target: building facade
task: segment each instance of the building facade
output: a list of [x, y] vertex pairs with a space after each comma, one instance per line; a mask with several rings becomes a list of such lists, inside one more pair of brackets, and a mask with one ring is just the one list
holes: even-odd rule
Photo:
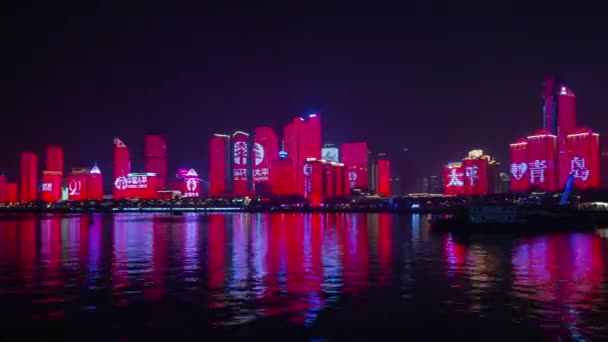
[[221, 196], [231, 192], [232, 191], [231, 158], [230, 135], [216, 134], [210, 139], [210, 163], [209, 178], [210, 196]]
[[368, 153], [369, 152], [367, 142], [356, 142], [352, 143], [341, 144], [341, 150], [340, 148], [342, 161], [348, 169], [348, 176], [350, 187], [351, 189], [358, 188], [368, 190], [369, 188], [369, 172], [368, 168], [369, 164]]
[[144, 147], [145, 145], [145, 165], [144, 169], [146, 173], [154, 173], [157, 175], [158, 187], [161, 191], [167, 189], [168, 165], [167, 160], [168, 156], [167, 139], [166, 135], [150, 134], [145, 136]]
[[117, 182], [126, 179], [127, 175], [131, 172], [131, 162], [130, 153], [128, 148], [126, 144], [119, 138], [113, 138], [114, 150], [113, 173], [112, 183], [113, 181], [113, 194], [115, 199], [123, 198], [124, 194], [124, 191], [121, 191], [119, 186], [117, 186]]
[[21, 186], [20, 199], [21, 203], [27, 203], [38, 200], [38, 158], [36, 154], [32, 152], [22, 152], [21, 157], [20, 180]]
[[530, 187], [534, 189], [549, 191], [555, 191], [557, 188], [557, 158], [556, 154], [557, 148], [557, 137], [547, 130], [539, 130], [533, 135], [527, 137], [528, 144], [527, 147], [527, 154], [529, 178]]
[[567, 146], [569, 166], [569, 172], [574, 178], [574, 187], [581, 189], [594, 189], [600, 187], [600, 158], [599, 135], [588, 129], [582, 128], [567, 136]]

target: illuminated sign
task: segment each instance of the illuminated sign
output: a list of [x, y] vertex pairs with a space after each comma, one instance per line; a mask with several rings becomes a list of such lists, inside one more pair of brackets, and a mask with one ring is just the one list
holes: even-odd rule
[[479, 177], [478, 166], [474, 165], [473, 166], [465, 167], [465, 175], [467, 178], [471, 187], [476, 185], [475, 182]]
[[42, 191], [45, 192], [52, 192], [53, 190], [52, 191], [53, 187], [53, 184], [51, 183], [43, 183], [42, 186]]
[[322, 148], [322, 159], [323, 159], [330, 162], [339, 162], [339, 152], [338, 148]]
[[449, 181], [446, 186], [449, 187], [460, 187], [464, 186], [463, 175], [464, 174], [460, 172], [459, 173], [457, 168], [451, 168], [448, 175]]
[[582, 179], [580, 180], [585, 181], [589, 178], [590, 172], [589, 168], [585, 167], [585, 159], [580, 157], [574, 157], [571, 161], [571, 173], [575, 179]]
[[79, 196], [81, 193], [82, 186], [82, 182], [80, 180], [72, 179], [71, 179], [68, 185], [68, 195], [71, 196]]
[[511, 174], [516, 180], [521, 180], [527, 172], [528, 168], [527, 164], [523, 162], [519, 163], [512, 163], [510, 168]]
[[311, 177], [313, 169], [312, 165], [308, 163], [307, 163], [303, 165], [303, 170], [302, 170], [305, 177], [304, 178], [304, 197], [308, 197], [312, 190], [312, 177]]
[[544, 183], [545, 179], [545, 172], [547, 168], [547, 161], [545, 160], [534, 160], [536, 161], [530, 163], [529, 167], [530, 173], [530, 183], [533, 184], [540, 184]]
[[234, 145], [234, 161], [235, 165], [246, 165], [247, 163], [248, 153], [247, 149], [248, 145], [246, 141], [237, 141]]
[[134, 189], [144, 189], [148, 188], [148, 175], [143, 175], [131, 174], [127, 176], [118, 176], [114, 183], [115, 187], [119, 190]]

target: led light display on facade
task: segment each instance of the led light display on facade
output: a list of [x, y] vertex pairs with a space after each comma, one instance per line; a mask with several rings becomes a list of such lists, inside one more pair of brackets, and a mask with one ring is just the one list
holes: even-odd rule
[[574, 178], [574, 186], [580, 189], [586, 189], [599, 188], [600, 184], [600, 166], [599, 135], [588, 129], [581, 129], [567, 136], [567, 144], [569, 167], [569, 172]]
[[528, 143], [526, 139], [523, 138], [510, 145], [510, 175], [511, 191], [517, 192], [528, 191], [530, 187], [528, 165], [528, 158], [527, 151]]
[[249, 154], [249, 135], [246, 133], [237, 131], [233, 135], [233, 166], [232, 170], [233, 174], [233, 191], [236, 196], [245, 196], [249, 194], [249, 173], [251, 162]]
[[557, 189], [556, 155], [557, 137], [546, 130], [539, 130], [533, 135], [528, 137], [527, 153], [529, 180], [530, 186], [539, 190], [554, 191]]
[[43, 171], [42, 179], [41, 196], [42, 201], [46, 203], [53, 203], [57, 202], [61, 199], [62, 191], [62, 172], [58, 171]]
[[114, 183], [114, 187], [119, 196], [117, 199], [123, 198], [132, 199], [138, 198], [143, 199], [153, 199], [157, 198], [157, 193], [158, 187], [156, 175], [152, 173], [131, 173], [126, 176], [119, 176]]
[[444, 171], [443, 175], [444, 179], [444, 195], [450, 195], [455, 196], [464, 194], [464, 173], [463, 166], [461, 162], [453, 162], [448, 164], [444, 167]]
[[369, 184], [368, 183], [368, 147], [367, 142], [357, 142], [353, 143], [341, 144], [341, 159], [348, 169], [348, 177], [350, 188], [357, 188], [368, 189]]

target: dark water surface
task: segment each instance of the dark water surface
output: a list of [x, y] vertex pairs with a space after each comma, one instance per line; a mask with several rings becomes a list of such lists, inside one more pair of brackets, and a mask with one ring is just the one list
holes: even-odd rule
[[590, 340], [608, 338], [608, 240], [595, 233], [554, 234], [530, 237], [502, 236], [476, 236], [461, 238], [431, 232], [427, 216], [379, 214], [243, 214], [177, 215], [141, 214], [99, 215], [90, 216], [34, 215], [0, 216], [0, 309], [4, 322], [0, 334], [24, 337], [32, 334], [92, 340], [186, 339], [192, 337], [235, 338], [251, 340], [402, 340], [409, 337], [433, 339], [459, 338], [505, 340], [517, 338]]

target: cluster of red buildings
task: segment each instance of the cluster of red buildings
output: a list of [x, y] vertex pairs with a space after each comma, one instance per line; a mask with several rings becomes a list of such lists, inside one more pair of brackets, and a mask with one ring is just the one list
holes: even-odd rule
[[510, 145], [510, 166], [511, 190], [519, 192], [534, 189], [549, 191], [558, 191], [564, 189], [569, 178], [572, 174], [574, 187], [581, 189], [591, 189], [600, 187], [600, 142], [599, 135], [588, 129], [576, 127], [576, 98], [574, 92], [564, 84], [559, 82], [553, 77], [546, 77], [544, 91], [544, 128], [525, 138], [521, 138]]
[[443, 174], [444, 182], [444, 194], [454, 196], [464, 195], [469, 196], [485, 195], [497, 192], [499, 172], [498, 168], [500, 164], [495, 161], [492, 157], [483, 154], [483, 150], [471, 150], [468, 154], [462, 161], [452, 162], [445, 165]]
[[[340, 149], [333, 147], [322, 147], [320, 115], [312, 114], [307, 119], [297, 118], [284, 127], [282, 141], [271, 127], [257, 127], [253, 136], [241, 131], [228, 135], [215, 134], [210, 143], [209, 196], [242, 196], [301, 195], [314, 205], [320, 205], [324, 199], [350, 195], [353, 189], [367, 193], [371, 191], [386, 196], [390, 196], [390, 162], [383, 158], [372, 163], [366, 142], [343, 144]], [[53, 203], [63, 200], [81, 201], [88, 200], [99, 200], [104, 198], [102, 173], [96, 165], [91, 168], [75, 168], [65, 175], [63, 149], [58, 146], [48, 146], [46, 152], [46, 163], [40, 179], [38, 156], [32, 152], [22, 152], [20, 185], [8, 181], [6, 176], [0, 176], [0, 203], [28, 203], [40, 200], [46, 203]], [[174, 179], [168, 180], [167, 151], [167, 139], [164, 135], [152, 134], [145, 136], [145, 164], [143, 172], [134, 172], [131, 167], [131, 153], [126, 144], [119, 138], [113, 139], [113, 153], [112, 194], [114, 199], [148, 199], [169, 198], [178, 195], [184, 197], [202, 197], [202, 180], [193, 168], [179, 169]]]
[[[230, 195], [243, 196], [259, 194], [284, 195], [297, 195], [305, 197], [312, 205], [319, 205], [324, 199], [349, 195], [354, 188], [387, 196], [390, 196], [390, 164], [388, 160], [382, 159], [371, 163], [367, 143], [361, 142], [343, 144], [340, 149], [333, 147], [323, 147], [320, 115], [312, 114], [305, 118], [296, 118], [284, 127], [281, 141], [271, 127], [257, 127], [253, 136], [245, 132], [237, 131], [231, 135], [215, 134], [210, 141], [210, 166], [209, 179], [211, 196], [223, 196]], [[370, 175], [377, 186], [370, 188]], [[374, 168], [378, 171], [370, 174], [370, 168]]]

